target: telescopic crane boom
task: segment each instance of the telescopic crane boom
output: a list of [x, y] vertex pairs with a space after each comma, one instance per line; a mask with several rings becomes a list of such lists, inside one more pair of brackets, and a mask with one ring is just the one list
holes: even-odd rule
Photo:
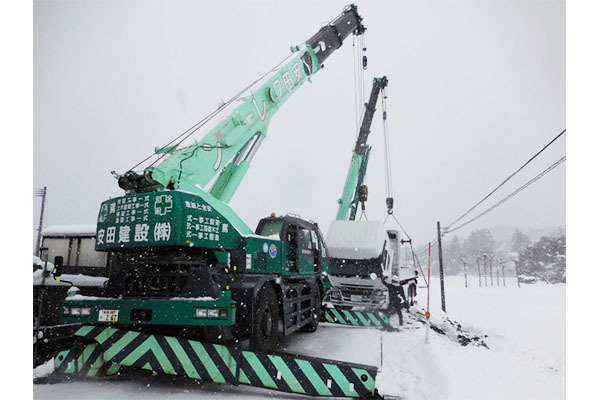
[[352, 33], [359, 35], [366, 30], [355, 5], [350, 5], [341, 14], [328, 24], [324, 26], [301, 46], [292, 46], [293, 58], [284, 65], [274, 68], [262, 80], [262, 85], [257, 89], [249, 87], [233, 99], [241, 102], [227, 117], [223, 119], [199, 141], [186, 147], [178, 147], [180, 143], [159, 148], [154, 151], [161, 157], [160, 162], [145, 169], [142, 175], [130, 170], [121, 176], [117, 175], [120, 187], [127, 191], [136, 193], [168, 189], [178, 189], [193, 193], [206, 192], [225, 203], [230, 201], [249, 167], [251, 161], [266, 135], [269, 123], [273, 115], [301, 85], [322, 68], [322, 64], [333, 52], [341, 47], [344, 39]]
[[367, 199], [367, 187], [363, 184], [371, 148], [367, 143], [368, 138], [379, 95], [387, 86], [388, 80], [386, 76], [379, 78], [374, 78], [371, 92], [368, 103], [365, 103], [365, 109], [363, 119], [352, 155], [350, 166], [341, 197], [338, 201], [339, 205], [336, 220], [355, 220], [358, 203], [361, 202], [364, 210], [364, 203]]

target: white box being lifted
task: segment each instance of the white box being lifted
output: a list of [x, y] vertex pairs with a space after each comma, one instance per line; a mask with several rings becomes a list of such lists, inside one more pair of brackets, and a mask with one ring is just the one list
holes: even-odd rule
[[410, 268], [400, 267], [398, 260], [399, 244], [399, 236], [397, 231], [387, 231], [381, 221], [349, 221], [341, 220], [331, 222], [326, 241], [329, 253], [329, 278], [332, 286], [330, 300], [334, 306], [350, 308], [355, 306], [371, 308], [386, 308], [388, 304], [388, 291], [381, 281], [383, 277], [398, 277], [402, 285], [416, 279], [414, 271]]

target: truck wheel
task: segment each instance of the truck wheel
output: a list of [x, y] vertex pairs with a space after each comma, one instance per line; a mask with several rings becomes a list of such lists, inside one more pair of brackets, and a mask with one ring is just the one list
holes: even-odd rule
[[266, 351], [275, 349], [279, 338], [279, 333], [278, 329], [280, 317], [277, 298], [276, 294], [271, 284], [267, 283], [259, 291], [254, 312], [253, 325], [251, 329], [250, 345], [253, 349]]
[[313, 286], [314, 294], [314, 305], [311, 309], [312, 319], [310, 323], [302, 327], [300, 331], [311, 333], [316, 331], [318, 327], [322, 311], [321, 308], [322, 301], [320, 291], [318, 286]]

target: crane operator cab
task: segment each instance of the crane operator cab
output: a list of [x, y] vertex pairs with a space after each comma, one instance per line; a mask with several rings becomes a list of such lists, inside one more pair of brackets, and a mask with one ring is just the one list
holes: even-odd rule
[[281, 240], [284, 244], [286, 251], [286, 269], [289, 273], [302, 275], [309, 274], [319, 274], [327, 270], [327, 262], [328, 254], [322, 234], [317, 223], [311, 221], [307, 221], [295, 215], [276, 216], [273, 212], [270, 217], [264, 218], [260, 221], [256, 230], [257, 235], [269, 237], [273, 239]]

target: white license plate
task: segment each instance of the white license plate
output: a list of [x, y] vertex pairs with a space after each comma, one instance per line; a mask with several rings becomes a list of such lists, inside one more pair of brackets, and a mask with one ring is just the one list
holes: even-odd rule
[[100, 310], [99, 312], [98, 321], [101, 322], [117, 322], [118, 320], [118, 316], [119, 310]]
[[351, 301], [356, 302], [361, 302], [362, 300], [362, 296], [360, 295], [351, 295], [350, 298], [351, 296]]

